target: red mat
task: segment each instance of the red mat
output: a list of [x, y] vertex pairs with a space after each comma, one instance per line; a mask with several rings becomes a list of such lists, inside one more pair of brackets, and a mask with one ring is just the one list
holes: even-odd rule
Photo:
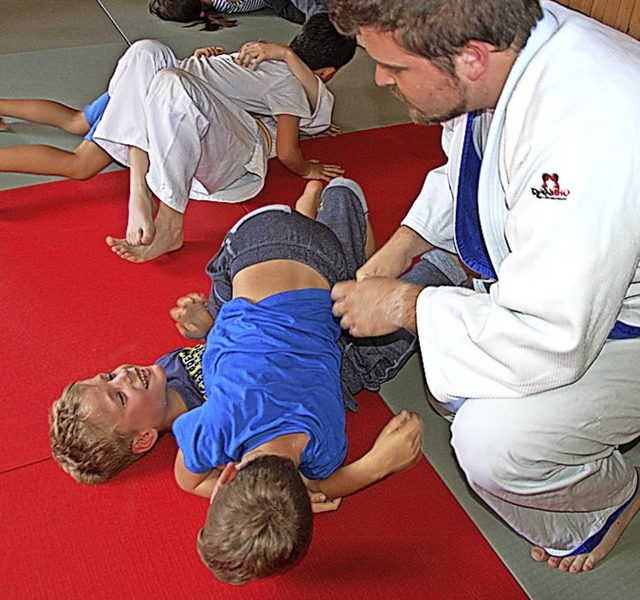
[[[257, 199], [239, 206], [192, 202], [186, 215], [186, 246], [177, 253], [140, 266], [117, 259], [104, 245], [105, 234], [122, 234], [126, 218], [127, 172], [104, 174], [84, 183], [58, 182], [0, 193], [0, 279], [1, 283], [3, 412], [0, 422], [0, 489], [2, 557], [0, 570], [1, 598], [288, 598], [472, 598], [513, 599], [526, 597], [424, 458], [415, 467], [345, 501], [338, 512], [317, 517], [312, 547], [300, 566], [283, 576], [237, 588], [218, 583], [199, 562], [194, 541], [205, 515], [207, 502], [179, 491], [170, 474], [176, 442], [166, 435], [154, 452], [110, 483], [93, 488], [76, 484], [58, 468], [49, 455], [46, 418], [49, 405], [71, 379], [82, 378], [130, 359], [144, 363], [183, 343], [166, 312], [181, 293], [209, 288], [203, 269], [229, 227], [245, 212], [272, 201], [292, 204], [306, 183], [272, 162], [265, 189]], [[397, 226], [420, 187], [426, 171], [444, 160], [439, 149], [439, 129], [404, 125], [303, 142], [308, 156], [342, 165], [365, 189], [378, 241], [383, 242]], [[390, 413], [377, 394], [362, 394], [360, 412], [347, 418], [352, 457], [367, 450]]]

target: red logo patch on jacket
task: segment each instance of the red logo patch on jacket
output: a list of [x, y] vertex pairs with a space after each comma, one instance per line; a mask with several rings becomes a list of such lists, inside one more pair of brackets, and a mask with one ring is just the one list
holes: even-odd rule
[[542, 173], [542, 184], [540, 188], [531, 187], [531, 191], [532, 195], [538, 198], [545, 198], [559, 200], [566, 200], [570, 194], [570, 190], [561, 188], [559, 181], [559, 175], [556, 173]]

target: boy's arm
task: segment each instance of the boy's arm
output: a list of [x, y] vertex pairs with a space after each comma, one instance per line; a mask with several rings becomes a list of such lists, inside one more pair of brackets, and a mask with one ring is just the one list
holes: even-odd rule
[[299, 80], [305, 91], [312, 111], [315, 111], [318, 100], [319, 83], [318, 79], [311, 69], [297, 56], [290, 47], [279, 44], [263, 42], [250, 42], [243, 45], [238, 54], [238, 63], [255, 71], [264, 60], [275, 60], [285, 62], [295, 77]]
[[306, 160], [302, 153], [299, 142], [299, 124], [300, 118], [292, 115], [282, 114], [277, 116], [276, 155], [285, 167], [296, 174], [309, 179], [319, 179], [327, 181], [345, 172], [339, 165], [327, 165], [314, 160]]
[[352, 494], [384, 478], [393, 473], [403, 470], [414, 464], [420, 458], [422, 443], [422, 422], [418, 414], [404, 411], [393, 417], [380, 433], [372, 448], [368, 453], [358, 460], [342, 467], [336, 471], [329, 477], [323, 480], [306, 480], [307, 486], [312, 492], [322, 493], [328, 499], [338, 498]]
[[212, 494], [214, 486], [221, 472], [217, 467], [206, 473], [200, 474], [194, 473], [188, 470], [185, 465], [182, 451], [178, 449], [174, 465], [174, 474], [176, 481], [181, 489], [190, 493], [209, 499]]
[[[314, 160], [305, 160], [299, 145], [299, 128], [300, 118], [293, 115], [281, 114], [277, 117], [276, 155], [285, 167], [296, 174], [311, 179], [319, 179], [327, 181], [344, 173], [344, 170], [337, 165], [322, 164]], [[318, 78], [300, 58], [287, 46], [263, 42], [250, 42], [243, 45], [238, 54], [237, 60], [242, 66], [256, 70], [264, 60], [277, 60], [285, 62], [304, 88], [313, 112], [318, 102], [319, 86]]]

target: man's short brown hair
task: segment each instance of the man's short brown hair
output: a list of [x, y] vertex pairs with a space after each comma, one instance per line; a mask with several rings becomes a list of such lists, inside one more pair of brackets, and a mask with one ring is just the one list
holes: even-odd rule
[[347, 35], [357, 35], [364, 26], [393, 34], [396, 42], [406, 50], [431, 61], [444, 71], [454, 73], [453, 58], [471, 40], [482, 41], [492, 45], [498, 50], [514, 49], [519, 50], [525, 45], [531, 31], [542, 17], [542, 10], [538, 0], [333, 0], [331, 7], [331, 18], [338, 29]]
[[71, 383], [65, 389], [61, 397], [53, 403], [49, 415], [49, 432], [52, 455], [64, 470], [80, 483], [93, 484], [103, 483], [131, 464], [142, 455], [133, 453], [131, 446], [136, 433], [123, 434], [91, 417], [91, 411], [83, 401], [86, 393], [92, 386], [81, 383]]
[[198, 550], [203, 561], [219, 580], [236, 585], [284, 571], [302, 558], [310, 542], [312, 529], [312, 512], [308, 493], [295, 465], [290, 459], [273, 455], [264, 455], [254, 459], [240, 470], [234, 480], [221, 487], [214, 498], [209, 510], [204, 528], [200, 531], [197, 542]]

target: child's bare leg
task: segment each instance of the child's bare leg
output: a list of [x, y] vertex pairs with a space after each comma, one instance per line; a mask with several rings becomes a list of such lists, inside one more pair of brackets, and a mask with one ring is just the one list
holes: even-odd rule
[[0, 172], [9, 172], [59, 176], [77, 180], [86, 180], [98, 173], [112, 162], [111, 157], [95, 143], [84, 139], [77, 148], [72, 152], [46, 145], [24, 145], [0, 149]]
[[115, 238], [108, 236], [105, 241], [117, 255], [126, 260], [136, 263], [145, 262], [181, 248], [184, 242], [183, 229], [184, 215], [161, 202], [154, 222], [155, 228], [155, 235], [152, 242], [148, 245], [133, 245], [128, 243], [126, 239]]
[[84, 116], [83, 110], [74, 109], [56, 101], [36, 99], [0, 99], [0, 115], [20, 119], [31, 122], [54, 126], [76, 135], [86, 135], [90, 128]]
[[296, 201], [295, 209], [302, 214], [310, 218], [314, 219], [317, 217], [318, 209], [320, 204], [322, 191], [324, 186], [319, 180], [312, 180], [307, 183], [303, 192], [299, 199]]
[[130, 171], [129, 210], [126, 238], [128, 244], [133, 246], [142, 244], [147, 245], [151, 243], [154, 237], [155, 229], [153, 214], [155, 207], [152, 193], [146, 182], [146, 175], [149, 169], [149, 161], [148, 154], [139, 148], [130, 145], [128, 154]]
[[[626, 508], [605, 534], [601, 541], [591, 552], [565, 557], [555, 557], [548, 554], [544, 548], [534, 547], [531, 552], [532, 558], [539, 562], [546, 562], [550, 566], [566, 572], [575, 573], [592, 570], [596, 565], [604, 559], [613, 548], [629, 524], [640, 510], [640, 485], [634, 497]], [[637, 467], [638, 477], [640, 477], [640, 467]]]
[[175, 307], [170, 310], [170, 314], [174, 321], [179, 332], [187, 339], [204, 339], [213, 325], [214, 321], [206, 307], [207, 298], [202, 294], [193, 292], [181, 297], [177, 301]]
[[365, 256], [367, 260], [376, 252], [377, 248], [374, 233], [369, 219], [367, 216], [366, 225], [365, 253]]

